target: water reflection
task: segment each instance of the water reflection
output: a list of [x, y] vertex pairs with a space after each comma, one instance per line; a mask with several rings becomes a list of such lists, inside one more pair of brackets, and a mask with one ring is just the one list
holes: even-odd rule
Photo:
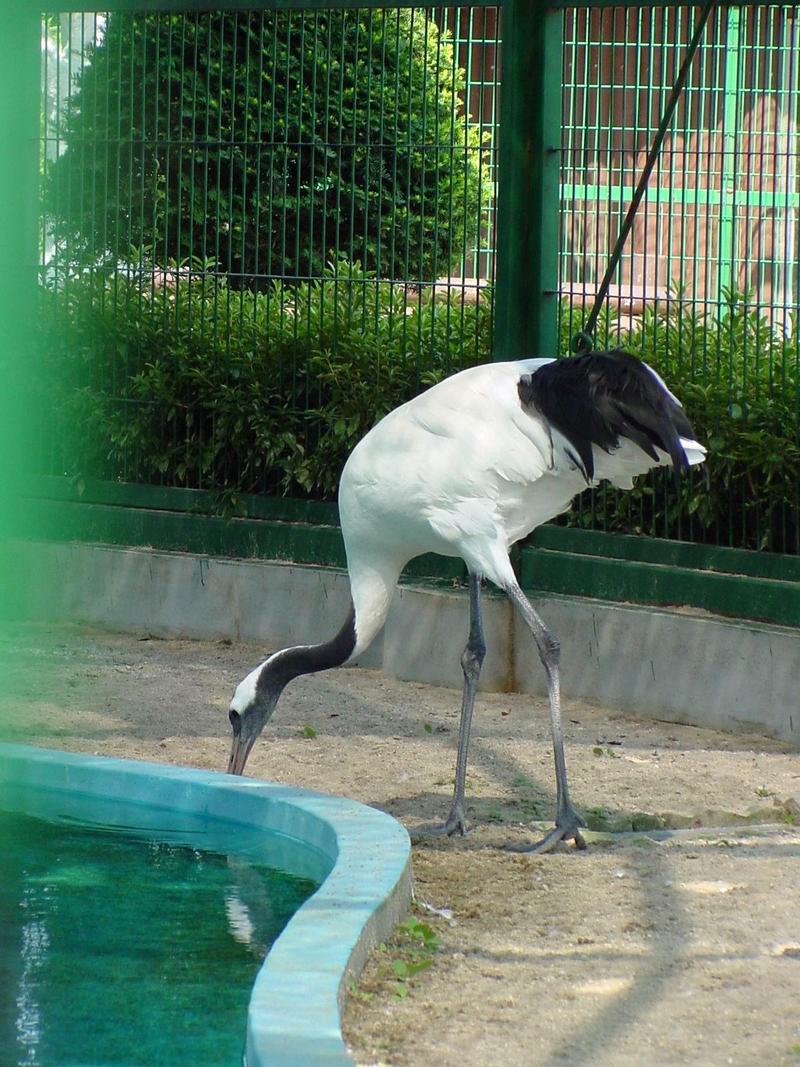
[[140, 840], [127, 834], [54, 825], [37, 819], [0, 814], [0, 854], [4, 857], [0, 886], [0, 1049], [13, 1052], [9, 1067], [60, 1067], [69, 1061], [133, 1067], [192, 1063], [239, 1067], [250, 988], [264, 954], [298, 906], [316, 887], [315, 883], [253, 864], [243, 856], [214, 853], [180, 844]]
[[[44, 917], [34, 917], [22, 925], [20, 954], [22, 967], [16, 1000], [16, 1041], [20, 1050], [20, 1066], [35, 1067], [38, 1061], [37, 1054], [40, 1041], [41, 1021], [41, 1012], [36, 993], [40, 973], [46, 963], [50, 942]], [[32, 887], [25, 890], [20, 904], [21, 910], [37, 913], [42, 910], [35, 900], [38, 891]]]

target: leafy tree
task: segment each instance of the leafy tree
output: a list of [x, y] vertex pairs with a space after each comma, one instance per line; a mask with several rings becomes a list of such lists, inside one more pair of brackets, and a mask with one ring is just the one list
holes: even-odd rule
[[59, 246], [68, 249], [71, 262], [94, 263], [144, 257], [159, 264], [214, 260], [234, 284], [251, 284], [256, 276], [317, 277], [331, 259], [345, 253], [382, 277], [429, 279], [451, 272], [476, 234], [489, 193], [481, 136], [462, 110], [464, 76], [447, 37], [424, 12], [407, 9], [388, 11], [281, 11], [174, 14], [111, 14], [62, 120], [66, 152], [50, 167], [45, 196]]

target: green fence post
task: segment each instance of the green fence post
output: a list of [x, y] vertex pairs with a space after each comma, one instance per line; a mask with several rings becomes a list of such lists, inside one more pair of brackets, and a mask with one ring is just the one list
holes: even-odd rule
[[736, 231], [735, 204], [737, 173], [736, 149], [739, 142], [740, 52], [740, 13], [738, 8], [732, 7], [727, 10], [727, 32], [724, 73], [724, 112], [722, 132], [723, 150], [722, 173], [720, 177], [720, 195], [718, 300], [722, 300], [723, 292], [732, 288], [736, 277], [737, 237]]
[[796, 107], [792, 110], [792, 99], [796, 93], [797, 63], [800, 56], [800, 12], [791, 8], [784, 21], [780, 87], [777, 97], [785, 118], [785, 132], [782, 136], [783, 144], [777, 154], [781, 191], [784, 195], [776, 250], [774, 254], [777, 263], [773, 265], [774, 276], [779, 280], [772, 293], [772, 302], [776, 303], [775, 292], [779, 286], [784, 307], [790, 305], [795, 298], [797, 269], [796, 259], [798, 210], [797, 200], [798, 186], [798, 162], [796, 152], [792, 152], [792, 146], [797, 144], [798, 125]]
[[502, 69], [498, 196], [497, 261], [493, 352], [495, 360], [557, 354], [558, 268], [563, 12], [524, 0], [507, 0], [502, 10]]
[[0, 591], [0, 616], [9, 604], [19, 599], [18, 578], [11, 563], [7, 541], [17, 513], [19, 488], [24, 482], [26, 462], [31, 453], [31, 414], [24, 401], [27, 373], [25, 351], [35, 313], [38, 260], [37, 210], [39, 175], [39, 92], [41, 37], [39, 9], [26, 0], [4, 0], [4, 9], [0, 16], [0, 40], [3, 44], [3, 58], [0, 67], [0, 382]]

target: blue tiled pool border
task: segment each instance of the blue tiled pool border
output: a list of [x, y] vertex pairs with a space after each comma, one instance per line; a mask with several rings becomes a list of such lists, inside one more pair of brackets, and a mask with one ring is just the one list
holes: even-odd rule
[[359, 974], [370, 948], [388, 935], [407, 908], [411, 897], [410, 841], [404, 828], [390, 816], [356, 802], [266, 781], [180, 767], [49, 750], [14, 744], [0, 744], [0, 805], [25, 812], [46, 793], [51, 812], [54, 804], [68, 814], [77, 806], [89, 811], [92, 802], [122, 801], [122, 826], [145, 807], [276, 832], [310, 846], [331, 870], [316, 893], [299, 909], [273, 946], [255, 981], [247, 1013], [246, 1067], [336, 1067], [353, 1063], [341, 1036], [340, 1011], [348, 976]]

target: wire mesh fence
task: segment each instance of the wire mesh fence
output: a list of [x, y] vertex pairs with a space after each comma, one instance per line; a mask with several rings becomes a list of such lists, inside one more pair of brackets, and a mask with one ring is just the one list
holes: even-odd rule
[[[66, 367], [76, 406], [64, 403], [40, 466], [53, 472], [91, 470], [110, 478], [224, 491], [332, 494], [347, 450], [381, 413], [444, 374], [492, 356], [498, 174], [503, 8], [469, 7], [55, 14], [43, 18], [41, 270], [53, 362]], [[691, 483], [678, 501], [666, 479], [654, 478], [624, 497], [605, 488], [586, 494], [568, 520], [579, 525], [788, 552], [800, 552], [800, 288], [798, 219], [798, 8], [762, 6], [715, 9], [617, 272], [598, 336], [599, 345], [623, 344], [655, 363], [700, 420], [716, 455], [713, 484]], [[561, 11], [562, 114], [557, 299], [561, 353], [588, 313], [697, 16], [695, 7], [599, 7]], [[65, 420], [82, 428], [76, 442], [63, 427]], [[526, 204], [517, 204], [516, 217], [526, 225]]]
[[[619, 520], [650, 533], [788, 552], [799, 550], [797, 441], [800, 407], [798, 176], [798, 13], [797, 7], [720, 7], [713, 12], [611, 288], [600, 344], [630, 346], [652, 360], [701, 414], [721, 463], [711, 489], [688, 494], [696, 508], [674, 509], [666, 479], [654, 477], [635, 505], [604, 489], [584, 498], [577, 521], [596, 528]], [[616, 7], [568, 12], [565, 19], [560, 277], [563, 344], [588, 313], [693, 29], [697, 8], [683, 7], [637, 9]], [[714, 518], [703, 512], [713, 498]]]
[[332, 492], [345, 451], [377, 416], [433, 379], [491, 355], [491, 293], [477, 291], [475, 272], [488, 266], [494, 207], [496, 62], [499, 27], [495, 8], [389, 8], [376, 10], [234, 11], [198, 14], [130, 13], [48, 16], [43, 78], [43, 282], [80, 332], [94, 326], [93, 359], [82, 370], [97, 399], [93, 414], [110, 448], [90, 461], [112, 476], [204, 488]]
[[[752, 304], [777, 328], [785, 328], [798, 309], [797, 147], [799, 19], [795, 8], [729, 8], [716, 9], [647, 191], [615, 288], [615, 305], [621, 325], [643, 307], [681, 298], [694, 311], [716, 311], [732, 288], [749, 292]], [[579, 300], [592, 293], [617, 233], [693, 28], [694, 8], [635, 8], [579, 10], [568, 14], [565, 39], [563, 278], [567, 294]]]

